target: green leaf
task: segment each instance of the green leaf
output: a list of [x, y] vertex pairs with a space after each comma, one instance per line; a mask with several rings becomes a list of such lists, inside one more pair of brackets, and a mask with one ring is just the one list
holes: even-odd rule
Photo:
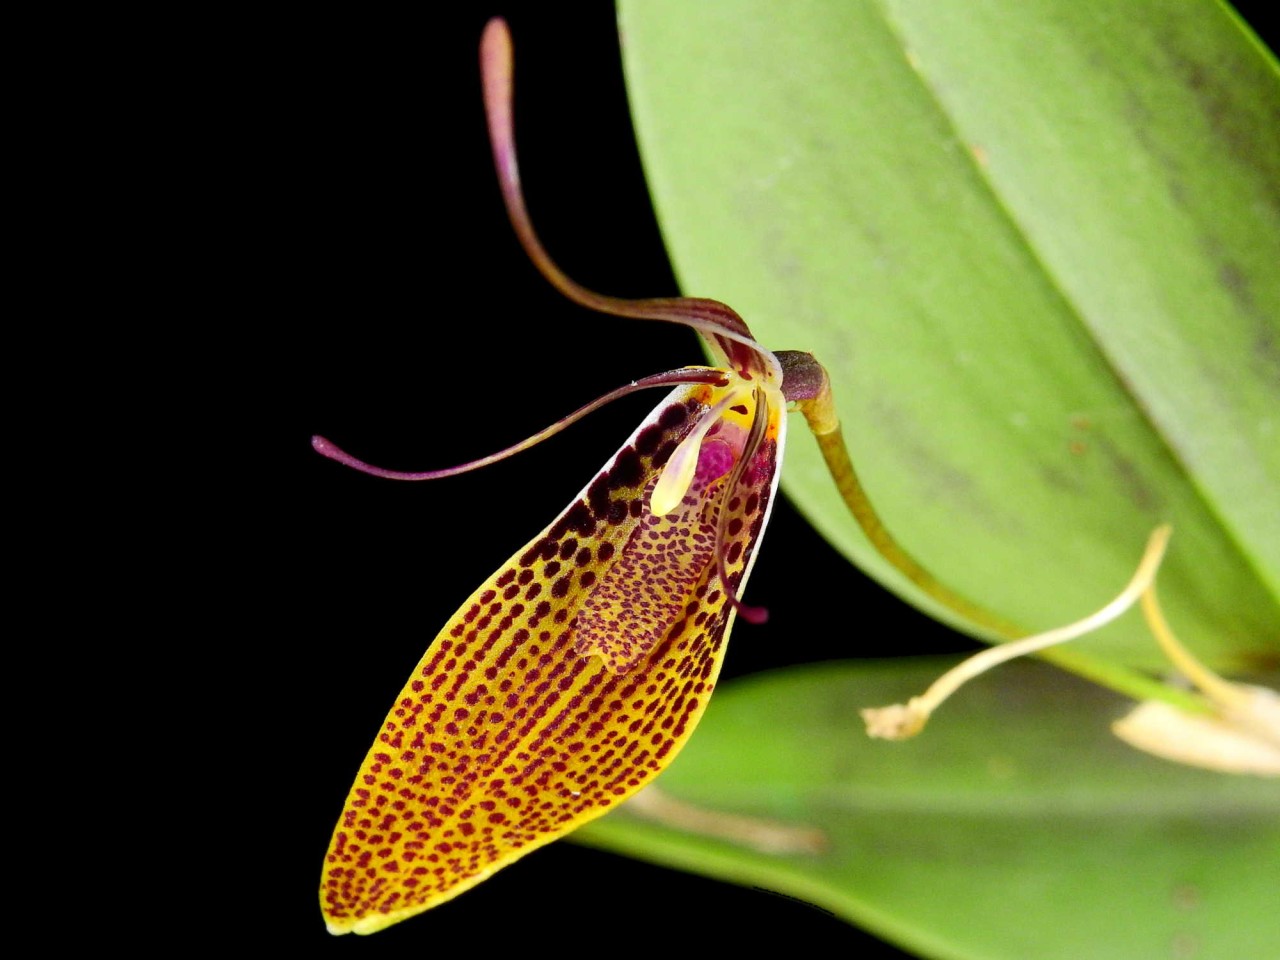
[[[1218, 3], [1099, 0], [816, 0], [785, 4], [760, 0], [623, 0], [621, 11], [624, 58], [640, 145], [660, 221], [684, 290], [733, 304], [766, 347], [812, 351], [830, 371], [854, 461], [889, 528], [942, 581], [1032, 631], [1071, 621], [1101, 605], [1126, 581], [1153, 526], [1168, 520], [1176, 532], [1160, 585], [1169, 619], [1184, 641], [1209, 662], [1227, 669], [1274, 664], [1280, 654], [1280, 81], [1274, 61], [1227, 9]], [[784, 488], [821, 531], [859, 566], [924, 608], [939, 612], [873, 554], [839, 500], [807, 430], [792, 430]], [[1127, 618], [1087, 641], [1089, 651], [1142, 667], [1162, 662], [1139, 618]]]
[[725, 812], [820, 828], [828, 843], [822, 854], [774, 855], [660, 826], [620, 810], [573, 835], [586, 843], [746, 885], [762, 886], [809, 900], [912, 950], [940, 958], [1263, 957], [1275, 949], [1275, 877], [1280, 874], [1280, 788], [1275, 781], [1219, 775], [1148, 757], [1112, 738], [1107, 724], [1129, 707], [1119, 697], [1041, 664], [1016, 663], [977, 680], [946, 704], [919, 738], [897, 744], [863, 737], [857, 709], [902, 700], [924, 688], [946, 665], [924, 660], [801, 668], [739, 682], [720, 691], [693, 740], [660, 781], [660, 788], [680, 800]]

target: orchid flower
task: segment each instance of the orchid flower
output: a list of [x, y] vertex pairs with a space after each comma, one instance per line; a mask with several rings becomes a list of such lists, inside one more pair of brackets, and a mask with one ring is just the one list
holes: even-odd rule
[[765, 613], [740, 601], [776, 491], [785, 438], [786, 400], [810, 398], [821, 384], [821, 370], [804, 354], [775, 355], [761, 348], [736, 312], [714, 300], [679, 298], [628, 301], [602, 296], [576, 285], [550, 260], [531, 227], [521, 194], [511, 123], [511, 46], [505, 23], [493, 20], [484, 32], [481, 53], [486, 111], [501, 190], [518, 237], [539, 270], [570, 299], [605, 313], [682, 324], [700, 332], [716, 365], [688, 367], [646, 378], [611, 393], [520, 444], [480, 460], [445, 470], [408, 474], [370, 467], [317, 436], [316, 450], [359, 470], [394, 479], [432, 479], [478, 468], [527, 448], [618, 396], [654, 386], [674, 388], [557, 518], [479, 587], [442, 629], [405, 685], [359, 771], [332, 839], [323, 873], [322, 908], [331, 933], [372, 933], [455, 897], [507, 864], [607, 812], [652, 781], [686, 744], [715, 686], [729, 631], [737, 613], [759, 623]]
[[[429, 480], [474, 470], [523, 451], [618, 397], [653, 387], [671, 391], [557, 518], [475, 590], [440, 631], [400, 692], [352, 786], [326, 855], [320, 900], [330, 933], [371, 933], [446, 902], [508, 864], [617, 807], [654, 780], [688, 742], [716, 685], [729, 632], [736, 616], [760, 623], [766, 614], [741, 599], [777, 489], [789, 403], [804, 414], [844, 500], [879, 554], [939, 603], [996, 636], [1023, 641], [982, 655], [903, 711], [872, 711], [869, 720], [896, 736], [916, 732], [934, 707], [967, 677], [992, 664], [1031, 651], [1137, 699], [1160, 700], [1190, 712], [1205, 707], [1197, 698], [1133, 671], [1053, 647], [1113, 617], [1152, 585], [1167, 531], [1158, 530], [1134, 580], [1114, 603], [1072, 625], [1032, 636], [938, 583], [890, 534], [872, 508], [847, 455], [825, 372], [809, 354], [764, 350], [738, 314], [719, 301], [695, 298], [623, 300], [588, 291], [566, 276], [549, 257], [532, 228], [522, 197], [511, 122], [511, 43], [505, 24], [495, 19], [480, 44], [486, 114], [503, 199], [520, 243], [542, 274], [569, 299], [607, 314], [680, 324], [698, 331], [713, 362], [645, 377], [609, 393], [521, 443], [481, 459], [442, 470], [406, 473], [372, 467], [316, 436], [317, 451], [350, 467], [393, 480]], [[1267, 713], [1269, 737], [1278, 721]]]

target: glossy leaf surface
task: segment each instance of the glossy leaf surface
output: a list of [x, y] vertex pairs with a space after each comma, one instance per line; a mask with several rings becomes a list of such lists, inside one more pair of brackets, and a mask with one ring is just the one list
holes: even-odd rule
[[[940, 579], [1030, 630], [1047, 628], [1095, 607], [1128, 575], [1134, 553], [1156, 523], [1172, 522], [1176, 538], [1161, 580], [1168, 615], [1187, 644], [1219, 667], [1256, 667], [1280, 656], [1280, 114], [1280, 83], [1274, 61], [1222, 5], [1155, 2], [823, 0], [801, 3], [645, 0], [621, 3], [623, 49], [637, 130], [659, 218], [683, 288], [732, 303], [770, 349], [809, 349], [830, 369], [855, 462], [888, 525]], [[872, 553], [839, 501], [811, 440], [798, 430], [782, 479], [787, 492], [840, 550], [893, 589], [932, 609]], [[1089, 651], [1145, 666], [1160, 660], [1136, 617], [1089, 639]]]
[[655, 825], [622, 810], [581, 830], [574, 838], [619, 852], [806, 899], [925, 956], [945, 958], [1263, 957], [1275, 943], [1274, 880], [1280, 868], [1280, 790], [1275, 781], [1228, 777], [1182, 767], [1138, 753], [1111, 737], [1107, 724], [1126, 709], [1126, 701], [1042, 664], [1017, 663], [982, 678], [946, 705], [924, 736], [900, 744], [863, 738], [858, 707], [900, 700], [923, 687], [947, 664], [929, 659], [799, 668], [738, 682], [720, 691], [693, 742], [661, 779], [661, 788], [680, 800], [729, 813], [818, 828], [826, 834], [827, 850], [819, 854], [772, 855]]

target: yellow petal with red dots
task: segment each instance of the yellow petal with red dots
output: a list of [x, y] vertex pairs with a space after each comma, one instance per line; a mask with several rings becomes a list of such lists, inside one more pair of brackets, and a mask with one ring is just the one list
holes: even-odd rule
[[735, 596], [745, 581], [774, 493], [784, 425], [780, 407], [766, 411], [767, 429], [758, 444], [748, 442], [746, 431], [728, 421], [707, 431], [698, 469], [679, 508], [667, 517], [654, 517], [646, 504], [665, 462], [705, 416], [734, 387], [682, 386], [664, 401], [563, 514], [474, 593], [438, 635], [396, 700], [354, 783], [325, 859], [320, 900], [330, 933], [371, 933], [451, 899], [514, 860], [608, 811], [653, 779], [680, 750], [703, 712], [716, 680], [733, 611], [715, 561], [717, 529], [723, 529], [724, 574]]

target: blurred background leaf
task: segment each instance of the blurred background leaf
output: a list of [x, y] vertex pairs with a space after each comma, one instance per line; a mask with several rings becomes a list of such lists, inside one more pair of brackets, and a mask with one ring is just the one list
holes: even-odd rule
[[[1168, 520], [1176, 531], [1160, 584], [1171, 621], [1189, 646], [1220, 667], [1273, 665], [1280, 652], [1280, 106], [1276, 63], [1227, 9], [1217, 3], [966, 0], [806, 0], [800, 3], [646, 0], [620, 4], [624, 59], [641, 150], [663, 232], [683, 288], [732, 303], [767, 347], [811, 350], [830, 371], [855, 464], [889, 528], [944, 582], [1031, 630], [1067, 622], [1102, 604], [1128, 576], [1150, 528]], [[837, 497], [811, 439], [799, 428], [786, 458], [784, 489], [834, 545], [879, 580], [931, 612], [939, 612], [872, 552]], [[1088, 640], [1089, 651], [1133, 664], [1158, 667], [1161, 657], [1135, 618]]]
[[1043, 664], [1019, 663], [981, 678], [944, 707], [924, 735], [903, 743], [874, 742], [862, 735], [858, 707], [906, 700], [946, 667], [944, 660], [923, 658], [799, 668], [738, 682], [719, 692], [695, 738], [660, 781], [661, 790], [708, 809], [821, 829], [829, 846], [819, 854], [776, 855], [655, 825], [623, 811], [579, 830], [574, 839], [635, 856], [801, 897], [931, 958], [1265, 957], [1275, 942], [1274, 898], [1276, 869], [1280, 864], [1280, 789], [1274, 781], [1227, 777], [1143, 756], [1111, 736], [1108, 723], [1128, 701]]

